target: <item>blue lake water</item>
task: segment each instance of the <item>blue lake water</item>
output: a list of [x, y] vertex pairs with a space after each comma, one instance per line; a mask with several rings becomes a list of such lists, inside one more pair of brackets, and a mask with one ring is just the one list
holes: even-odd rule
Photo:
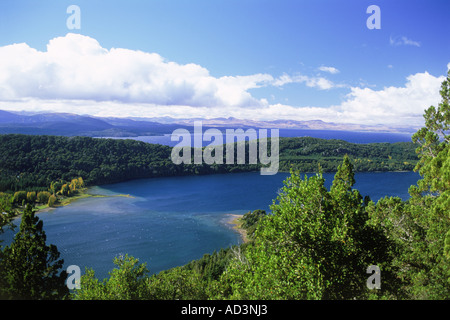
[[[279, 129], [279, 137], [305, 137], [305, 136], [324, 139], [333, 139], [344, 140], [353, 143], [380, 143], [411, 142], [411, 138], [412, 134], [406, 133], [369, 132], [344, 131], [332, 130], [281, 129]], [[115, 139], [133, 139], [149, 143], [166, 145], [172, 147], [176, 145], [181, 146], [186, 145], [185, 141], [181, 141], [174, 139], [176, 141], [171, 141], [171, 134], [165, 134], [165, 135], [131, 137], [125, 137], [121, 138], [113, 137]], [[227, 139], [226, 130], [218, 128], [222, 131], [223, 137], [223, 142], [209, 141], [202, 141], [204, 146], [225, 143]], [[236, 138], [236, 141], [241, 141], [248, 140], [248, 137], [244, 134], [239, 134], [235, 134], [230, 135], [231, 139]], [[192, 136], [191, 141], [188, 141], [187, 143], [194, 147], [194, 139], [195, 133], [191, 131]], [[271, 137], [271, 130], [268, 128], [267, 133], [268, 137]], [[260, 133], [259, 129], [255, 129], [258, 137]], [[206, 129], [204, 127], [203, 133]]]
[[[92, 267], [99, 278], [105, 277], [114, 266], [112, 261], [115, 256], [127, 253], [145, 262], [152, 273], [185, 264], [191, 260], [200, 258], [207, 253], [241, 243], [240, 236], [224, 222], [229, 218], [228, 214], [243, 214], [251, 210], [262, 209], [269, 211], [269, 207], [288, 174], [283, 172], [272, 176], [262, 176], [257, 172], [202, 176], [174, 177], [137, 180], [90, 188], [90, 194], [105, 195], [109, 197], [95, 197], [79, 200], [66, 207], [57, 208], [49, 212], [40, 212], [39, 217], [43, 220], [48, 242], [57, 245], [66, 265], [79, 265], [84, 273], [84, 267]], [[356, 187], [363, 195], [368, 195], [375, 201], [384, 196], [398, 196], [407, 200], [409, 186], [416, 183], [419, 177], [415, 172], [387, 172], [385, 173], [356, 173]], [[12, 232], [7, 232], [0, 237], [7, 244], [12, 237]], [[331, 184], [334, 174], [324, 174], [327, 186]], [[118, 196], [126, 194], [131, 197]]]

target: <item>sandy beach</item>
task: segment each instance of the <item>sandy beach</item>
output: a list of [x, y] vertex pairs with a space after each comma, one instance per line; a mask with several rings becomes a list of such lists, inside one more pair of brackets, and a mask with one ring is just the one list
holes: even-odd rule
[[248, 242], [248, 240], [247, 233], [245, 229], [241, 228], [242, 223], [240, 219], [244, 216], [243, 215], [233, 214], [226, 214], [227, 218], [228, 217], [225, 222], [229, 225], [241, 235], [242, 240], [244, 243]]

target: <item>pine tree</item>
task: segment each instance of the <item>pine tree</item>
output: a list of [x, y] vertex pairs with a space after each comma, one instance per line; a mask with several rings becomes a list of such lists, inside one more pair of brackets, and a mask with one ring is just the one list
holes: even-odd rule
[[59, 272], [63, 265], [64, 261], [59, 258], [60, 254], [55, 245], [46, 245], [46, 235], [43, 229], [43, 222], [34, 213], [31, 206], [28, 204], [23, 214], [19, 232], [15, 236], [13, 242], [2, 250], [2, 259], [0, 262], [0, 297], [4, 299], [24, 299], [28, 300], [41, 299], [62, 299], [67, 296], [68, 292], [65, 282], [67, 275], [66, 271]]
[[413, 141], [419, 144], [417, 150], [420, 160], [415, 169], [421, 174], [422, 178], [417, 185], [410, 188], [414, 210], [411, 210], [414, 221], [422, 231], [421, 239], [414, 244], [412, 257], [418, 262], [412, 280], [412, 293], [420, 298], [435, 299], [448, 298], [450, 291], [450, 103], [450, 70], [448, 70], [447, 78], [442, 83], [440, 93], [442, 99], [437, 108], [431, 105], [424, 113], [425, 126], [413, 135]]
[[450, 98], [450, 71], [449, 69], [446, 80], [442, 83], [440, 92], [442, 99], [437, 108], [431, 105], [425, 112], [424, 117], [426, 125], [413, 135], [412, 140], [420, 145], [416, 151], [419, 155], [420, 160], [415, 169], [424, 177], [419, 183], [419, 191], [428, 191], [439, 195], [448, 193], [450, 189], [450, 155], [450, 106], [449, 102]]
[[[323, 175], [319, 173], [309, 178], [301, 179], [299, 172], [292, 172], [271, 208], [272, 213], [264, 218], [258, 225], [254, 243], [242, 254], [236, 255], [222, 277], [223, 283], [229, 283], [231, 287], [219, 289], [233, 298], [242, 299], [335, 299], [372, 298], [381, 295], [388, 297], [397, 294], [390, 284], [394, 273], [384, 267], [389, 265], [392, 258], [389, 241], [377, 227], [368, 225], [368, 215], [366, 211], [369, 199], [364, 199], [357, 190], [352, 188], [355, 182], [352, 164], [346, 155], [336, 174], [330, 192], [325, 188]], [[367, 276], [366, 269], [373, 264], [382, 268], [384, 278], [388, 280], [384, 290], [377, 292], [370, 292], [366, 285]]]
[[446, 79], [443, 81], [440, 92], [442, 100], [438, 107], [430, 106], [424, 113], [425, 126], [413, 135], [412, 139], [418, 146], [416, 151], [420, 159], [415, 168], [420, 174], [422, 179], [418, 181], [417, 185], [411, 186], [409, 190], [411, 197], [408, 201], [403, 201], [399, 198], [384, 198], [379, 200], [376, 205], [370, 208], [371, 223], [382, 226], [387, 237], [396, 243], [396, 253], [393, 265], [398, 266], [398, 278], [402, 279], [405, 292], [410, 299], [448, 299], [450, 295], [450, 108], [449, 104], [450, 94], [450, 69]]

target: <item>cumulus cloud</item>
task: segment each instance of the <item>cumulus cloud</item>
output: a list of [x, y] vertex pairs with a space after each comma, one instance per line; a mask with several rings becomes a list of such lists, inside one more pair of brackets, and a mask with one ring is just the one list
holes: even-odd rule
[[[421, 124], [423, 111], [432, 104], [436, 105], [440, 101], [439, 88], [445, 76], [436, 77], [426, 72], [413, 74], [406, 78], [404, 86], [383, 88], [378, 90], [359, 87], [346, 87], [349, 92], [340, 104], [324, 108], [312, 106], [296, 106], [281, 104], [270, 104], [266, 99], [254, 97], [249, 91], [264, 87], [281, 87], [288, 84], [299, 84], [319, 90], [345, 87], [324, 77], [299, 74], [283, 74], [278, 77], [262, 73], [252, 75], [213, 77], [206, 68], [196, 64], [180, 64], [166, 60], [158, 54], [119, 48], [104, 49], [95, 39], [77, 34], [69, 34], [49, 41], [46, 51], [39, 51], [23, 43], [0, 47], [0, 109], [13, 110], [68, 112], [101, 116], [121, 116], [148, 117], [169, 116], [181, 118], [194, 117], [231, 117], [260, 120], [288, 119], [299, 120], [309, 120], [320, 119], [324, 121], [370, 124], [383, 123]], [[338, 73], [336, 68], [323, 66], [321, 72]]]
[[245, 107], [254, 108], [267, 106], [266, 99], [255, 99], [248, 90], [269, 86], [282, 86], [288, 83], [302, 83], [309, 87], [322, 90], [331, 88], [335, 85], [326, 79], [302, 75], [292, 76], [286, 75], [276, 78], [268, 74], [257, 74], [245, 76], [212, 77], [208, 70], [197, 64], [180, 64], [166, 60], [158, 54], [120, 48], [104, 49], [95, 38], [70, 33], [63, 37], [58, 37], [49, 41], [46, 51], [42, 52], [30, 47], [24, 43], [0, 47], [0, 100], [24, 99], [63, 100], [115, 101], [126, 103], [144, 103], [149, 105], [207, 107]]
[[[315, 120], [319, 119], [327, 122], [367, 124], [403, 125], [418, 126], [423, 125], [423, 114], [425, 109], [432, 105], [437, 105], [441, 99], [439, 92], [441, 84], [445, 76], [436, 77], [425, 71], [408, 76], [404, 86], [396, 87], [391, 86], [378, 90], [369, 88], [351, 87], [349, 92], [341, 103], [330, 107], [300, 106], [295, 106], [283, 104], [269, 104], [266, 100], [260, 108], [244, 108], [237, 105], [230, 105], [225, 108], [212, 108], [208, 106], [176, 105], [165, 105], [133, 102], [124, 104], [120, 101], [77, 100], [25, 98], [13, 101], [0, 101], [0, 109], [7, 110], [32, 110], [36, 107], [57, 112], [71, 112], [81, 114], [89, 114], [99, 116], [115, 116], [152, 117], [169, 116], [177, 118], [189, 118], [200, 117], [204, 118], [227, 117], [234, 117], [243, 119], [264, 120], [284, 119], [289, 120]], [[248, 88], [261, 84], [266, 77], [244, 77], [239, 80]], [[268, 76], [267, 81], [273, 81]]]
[[408, 38], [404, 36], [398, 37], [392, 37], [391, 35], [390, 40], [390, 45], [395, 46], [405, 45], [409, 45], [419, 47], [421, 46], [420, 42], [409, 39]]
[[332, 74], [336, 74], [340, 72], [337, 68], [333, 67], [322, 66], [318, 68], [320, 71], [327, 72]]
[[270, 84], [277, 87], [285, 86], [284, 85], [292, 83], [304, 83], [307, 87], [315, 88], [321, 90], [325, 90], [338, 87], [342, 85], [338, 85], [327, 79], [323, 77], [312, 77], [304, 75], [296, 75], [292, 76], [287, 74], [283, 74], [283, 75], [275, 79]]
[[217, 78], [210, 75], [208, 70], [196, 64], [179, 64], [166, 60], [158, 54], [117, 48], [107, 49], [101, 47], [95, 39], [77, 34], [70, 34], [50, 40], [46, 52], [40, 52], [24, 44], [14, 44], [0, 48], [0, 99], [27, 98], [50, 99], [79, 99], [99, 101], [118, 101], [130, 103], [150, 103], [162, 105], [223, 106], [233, 105], [242, 106], [250, 105], [261, 106], [262, 102], [252, 97], [246, 90], [258, 87], [273, 79], [268, 75], [259, 74], [255, 75]]
[[427, 72], [411, 75], [407, 77], [405, 86], [401, 87], [387, 87], [380, 90], [373, 90], [369, 88], [365, 88], [353, 87], [347, 96], [345, 101], [338, 106], [334, 107], [339, 113], [340, 121], [349, 118], [356, 122], [369, 123], [397, 123], [401, 121], [407, 124], [417, 125], [422, 123], [424, 110], [431, 105], [437, 105], [440, 100], [439, 90], [442, 82], [445, 78], [444, 76], [435, 77]]
[[[418, 126], [423, 125], [423, 114], [425, 109], [432, 105], [437, 105], [441, 99], [439, 92], [441, 84], [446, 76], [433, 76], [427, 72], [412, 74], [406, 78], [404, 86], [396, 87], [392, 86], [377, 90], [369, 88], [351, 87], [349, 92], [341, 103], [325, 108], [310, 106], [297, 107], [288, 105], [278, 104], [271, 105], [258, 111], [258, 116], [262, 119], [267, 120], [280, 119], [311, 120], [320, 119], [327, 122], [344, 123], [402, 125]], [[247, 116], [251, 117], [251, 115], [246, 113], [239, 116]]]

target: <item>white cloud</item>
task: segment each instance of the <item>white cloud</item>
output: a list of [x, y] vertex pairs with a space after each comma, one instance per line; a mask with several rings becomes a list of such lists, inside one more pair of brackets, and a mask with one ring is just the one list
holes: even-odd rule
[[[326, 108], [310, 106], [300, 107], [278, 104], [271, 105], [258, 111], [258, 118], [268, 120], [278, 119], [311, 120], [320, 119], [327, 122], [369, 124], [404, 125], [418, 126], [423, 125], [423, 112], [431, 105], [437, 105], [441, 100], [439, 92], [441, 84], [445, 76], [435, 77], [427, 72], [412, 74], [406, 78], [405, 85], [400, 87], [386, 87], [380, 90], [375, 90], [370, 88], [352, 87], [342, 103]], [[236, 110], [235, 117], [247, 117], [252, 118], [252, 114]]]
[[16, 44], [0, 47], [0, 109], [13, 110], [68, 112], [101, 116], [124, 116], [147, 117], [168, 116], [181, 118], [194, 117], [230, 117], [267, 120], [281, 119], [308, 120], [320, 119], [324, 121], [369, 124], [393, 124], [397, 123], [415, 125], [423, 123], [423, 110], [440, 102], [439, 90], [444, 76], [436, 77], [426, 72], [413, 74], [407, 77], [404, 86], [383, 88], [378, 90], [365, 87], [348, 87], [349, 92], [341, 103], [325, 108], [310, 106], [295, 106], [283, 104], [271, 104], [265, 99], [254, 98], [249, 90], [270, 86], [281, 87], [287, 84], [299, 84], [319, 90], [344, 87], [323, 77], [298, 74], [293, 75], [283, 74], [276, 78], [269, 74], [258, 73], [253, 75], [214, 77], [203, 67], [196, 64], [180, 64], [166, 60], [158, 54], [117, 48], [105, 49], [95, 39], [77, 34], [69, 34], [64, 37], [52, 39], [43, 53], [24, 44]]
[[337, 68], [333, 67], [322, 66], [318, 68], [320, 71], [327, 72], [332, 74], [336, 74], [340, 72]]
[[317, 77], [319, 78], [311, 78], [306, 80], [306, 85], [309, 87], [316, 87], [323, 90], [330, 89], [334, 87], [335, 87], [334, 83], [325, 78], [321, 77]]
[[420, 42], [409, 39], [406, 37], [405, 36], [397, 37], [393, 38], [391, 35], [390, 40], [390, 45], [395, 46], [405, 45], [409, 45], [419, 47], [421, 46]]
[[444, 76], [436, 77], [426, 72], [408, 76], [405, 86], [401, 87], [387, 87], [380, 90], [375, 90], [368, 88], [353, 87], [345, 100], [340, 105], [332, 107], [337, 113], [340, 122], [346, 122], [349, 118], [351, 122], [362, 123], [380, 123], [389, 124], [400, 123], [414, 125], [421, 125], [423, 122], [423, 114], [425, 109], [432, 105], [437, 105], [440, 100], [440, 96], [439, 92], [441, 83], [445, 78]]
[[288, 83], [302, 83], [310, 87], [322, 90], [334, 87], [333, 83], [324, 78], [301, 75], [294, 76], [284, 75], [276, 79], [268, 74], [257, 74], [245, 76], [226, 76], [218, 78], [211, 76], [208, 70], [196, 64], [180, 64], [166, 60], [158, 54], [118, 48], [105, 49], [95, 39], [78, 34], [68, 34], [63, 37], [58, 37], [49, 41], [46, 51], [42, 52], [32, 48], [23, 43], [0, 47], [0, 100], [28, 99], [59, 100], [114, 101], [126, 103], [138, 103], [150, 105], [206, 107], [266, 107], [268, 102], [264, 99], [257, 99], [250, 94], [248, 90], [268, 86], [282, 86]]
[[252, 97], [247, 91], [265, 84], [272, 79], [270, 75], [258, 75], [216, 78], [210, 75], [208, 70], [196, 64], [187, 64], [183, 65], [167, 61], [158, 54], [117, 48], [103, 49], [96, 40], [89, 37], [76, 34], [70, 34], [50, 40], [46, 52], [40, 52], [23, 43], [0, 47], [0, 99], [36, 98], [41, 99], [65, 99], [107, 101], [119, 101], [129, 103], [146, 103], [164, 105], [227, 106], [231, 105], [244, 106], [248, 105], [261, 106], [262, 102]]
[[312, 88], [316, 88], [320, 90], [325, 90], [342, 86], [333, 83], [333, 82], [325, 78], [321, 77], [311, 77], [304, 75], [296, 75], [292, 76], [284, 74], [273, 81], [272, 80], [271, 85], [279, 87], [292, 83], [303, 83], [307, 86]]
[[[326, 108], [310, 106], [295, 106], [283, 104], [270, 104], [264, 100], [259, 108], [244, 108], [237, 105], [230, 105], [225, 108], [221, 107], [213, 108], [206, 106], [176, 105], [165, 105], [133, 102], [124, 104], [122, 101], [72, 100], [57, 99], [47, 100], [32, 98], [25, 98], [13, 101], [0, 101], [0, 109], [7, 110], [35, 110], [36, 106], [40, 108], [56, 112], [71, 112], [81, 114], [90, 114], [98, 116], [123, 116], [146, 117], [171, 116], [177, 118], [202, 117], [206, 118], [223, 117], [234, 117], [243, 119], [266, 120], [284, 119], [289, 120], [315, 120], [319, 119], [327, 122], [367, 124], [404, 125], [418, 126], [423, 125], [423, 114], [425, 109], [432, 105], [437, 105], [441, 99], [439, 92], [441, 84], [445, 76], [436, 77], [426, 72], [407, 76], [405, 85], [400, 87], [386, 87], [380, 90], [374, 90], [370, 88], [352, 87], [350, 92], [342, 103]], [[254, 77], [245, 77], [240, 79], [247, 87], [253, 87], [264, 78]]]

